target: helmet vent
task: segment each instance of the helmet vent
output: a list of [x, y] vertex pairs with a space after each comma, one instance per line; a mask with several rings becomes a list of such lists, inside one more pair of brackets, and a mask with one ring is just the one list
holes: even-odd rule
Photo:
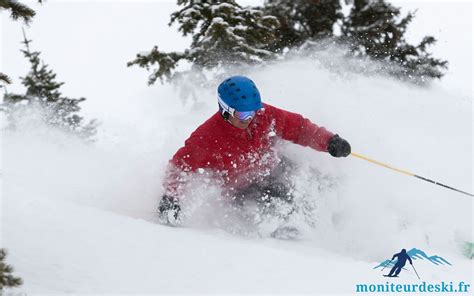
[[242, 99], [246, 99], [246, 96], [244, 95], [241, 96]]
[[235, 83], [231, 83], [230, 86], [235, 86], [236, 84]]
[[238, 88], [236, 90], [237, 92], [241, 92], [239, 91], [242, 89]]

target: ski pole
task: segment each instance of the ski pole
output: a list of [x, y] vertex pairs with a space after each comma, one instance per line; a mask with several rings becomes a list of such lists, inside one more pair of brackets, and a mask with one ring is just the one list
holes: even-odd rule
[[405, 170], [403, 170], [396, 168], [384, 163], [374, 160], [362, 155], [355, 153], [351, 153], [352, 156], [359, 158], [378, 165], [409, 176], [415, 177], [424, 181], [426, 181], [452, 190], [469, 196], [474, 196], [473, 194], [454, 188], [432, 180], [412, 173]]
[[389, 264], [393, 261], [391, 260], [382, 268], [381, 272], [382, 271], [389, 265], [391, 265]]
[[415, 269], [413, 264], [411, 264], [411, 265], [415, 272], [419, 280], [421, 280], [416, 270], [417, 269]]

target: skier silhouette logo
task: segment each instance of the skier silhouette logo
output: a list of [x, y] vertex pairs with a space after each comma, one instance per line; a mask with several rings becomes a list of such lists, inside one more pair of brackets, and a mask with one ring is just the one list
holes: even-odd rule
[[429, 255], [421, 249], [413, 248], [408, 251], [405, 249], [401, 249], [400, 253], [394, 254], [390, 261], [388, 258], [373, 268], [374, 269], [381, 268], [381, 271], [383, 271], [387, 268], [391, 268], [390, 272], [384, 277], [397, 277], [402, 270], [409, 270], [405, 267], [407, 259], [410, 264], [418, 279], [420, 278], [414, 265], [412, 260], [418, 260], [421, 262], [423, 261], [432, 263], [435, 266], [452, 265], [449, 261], [444, 258], [437, 255]]
[[397, 257], [397, 261], [393, 267], [390, 271], [388, 275], [384, 275], [386, 276], [391, 277], [397, 277], [400, 272], [405, 265], [407, 260], [409, 261], [410, 265], [413, 265], [412, 259], [410, 257], [407, 253], [405, 249], [401, 249], [400, 253], [394, 254], [391, 260], [392, 262]]

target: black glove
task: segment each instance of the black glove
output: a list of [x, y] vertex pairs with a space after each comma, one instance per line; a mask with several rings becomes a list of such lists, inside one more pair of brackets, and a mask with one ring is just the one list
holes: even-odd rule
[[162, 221], [162, 222], [173, 225], [178, 225], [181, 221], [180, 217], [181, 209], [177, 198], [172, 197], [165, 195], [164, 195], [160, 201], [158, 209], [159, 217]]
[[351, 147], [349, 143], [344, 139], [340, 137], [336, 134], [329, 140], [328, 145], [328, 152], [334, 157], [347, 157], [351, 152]]

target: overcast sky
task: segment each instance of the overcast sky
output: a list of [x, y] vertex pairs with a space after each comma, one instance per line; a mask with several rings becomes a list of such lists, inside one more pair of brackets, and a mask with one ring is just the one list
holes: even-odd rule
[[[137, 52], [149, 50], [156, 44], [163, 51], [183, 50], [190, 41], [180, 36], [175, 27], [168, 27], [169, 16], [177, 7], [174, 1], [147, 1], [143, 2], [101, 1], [92, 2], [48, 1], [42, 5], [34, 3], [29, 4], [37, 10], [37, 15], [26, 31], [29, 38], [33, 39], [32, 48], [42, 51], [42, 57], [58, 74], [59, 80], [67, 82], [62, 91], [71, 96], [83, 96], [87, 97], [103, 95], [111, 88], [116, 87], [126, 89], [142, 87], [146, 84], [147, 72], [138, 68], [126, 68], [126, 62], [132, 60]], [[444, 86], [455, 89], [468, 96], [472, 94], [472, 32], [472, 2], [438, 1], [395, 1], [396, 5], [402, 6], [405, 11], [418, 9], [417, 15], [410, 27], [409, 40], [418, 41], [426, 34], [433, 34], [439, 41], [433, 49], [434, 56], [449, 60], [450, 65], [449, 71], [442, 82]], [[22, 36], [22, 22], [13, 22], [2, 12], [1, 31], [1, 69], [15, 80], [9, 88], [10, 92], [21, 89], [18, 78], [28, 70], [28, 64], [20, 52]], [[95, 93], [99, 87], [105, 91], [99, 94]], [[244, 3], [257, 3], [262, 1], [248, 1]]]

